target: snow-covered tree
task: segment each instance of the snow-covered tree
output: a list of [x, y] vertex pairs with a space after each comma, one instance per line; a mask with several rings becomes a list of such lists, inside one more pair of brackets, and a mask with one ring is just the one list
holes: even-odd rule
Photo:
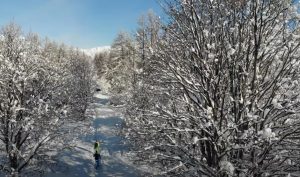
[[73, 113], [72, 118], [78, 117], [78, 120], [84, 120], [85, 116], [85, 112], [87, 109], [93, 95], [93, 91], [95, 87], [95, 85], [93, 79], [94, 74], [95, 76], [94, 69], [93, 67], [92, 69], [92, 65], [91, 61], [87, 60], [88, 57], [80, 52], [79, 51], [71, 50], [70, 61], [71, 65], [70, 68], [72, 79], [70, 79], [71, 90], [69, 94], [72, 95], [72, 99], [71, 103], [73, 111], [71, 112]]
[[151, 50], [156, 44], [159, 39], [159, 34], [161, 30], [161, 23], [159, 17], [151, 10], [149, 10], [147, 14], [140, 17], [138, 21], [138, 27], [136, 33], [136, 39], [138, 46], [139, 51], [138, 52], [142, 61], [146, 60], [147, 56], [149, 57], [150, 56], [152, 52]]
[[108, 72], [107, 65], [108, 61], [109, 63], [109, 51], [105, 51], [103, 52], [97, 53], [94, 58], [94, 62], [95, 68], [97, 72], [98, 77], [100, 78], [106, 75], [107, 70]]
[[134, 77], [136, 65], [136, 50], [134, 42], [129, 34], [124, 32], [120, 32], [112, 44], [110, 53], [109, 60], [107, 63], [107, 67], [108, 69], [106, 73], [106, 78], [111, 87], [110, 92], [116, 96], [121, 97], [125, 97], [129, 93], [128, 92], [132, 87], [134, 81]]
[[299, 168], [299, 137], [300, 133], [299, 108], [299, 50], [300, 40], [298, 24], [299, 18], [297, 11], [298, 7], [289, 0], [277, 0], [271, 1], [257, 0], [234, 1], [230, 0], [165, 0], [170, 18], [161, 42], [157, 46], [152, 59], [152, 78], [156, 77], [151, 83], [151, 98], [147, 107], [142, 107], [129, 115], [126, 120], [127, 126], [126, 134], [136, 149], [141, 161], [152, 164], [161, 169], [162, 174], [176, 176], [208, 176], [212, 177], [239, 176], [251, 176], [255, 177], [272, 176], [295, 176]]
[[[3, 28], [0, 34], [0, 140], [0, 169], [8, 174], [13, 175], [23, 174], [27, 176], [31, 173], [42, 172], [45, 164], [51, 160], [52, 151], [57, 151], [66, 145], [70, 145], [72, 138], [66, 135], [71, 133], [76, 134], [71, 125], [72, 122], [78, 121], [73, 115], [75, 110], [84, 111], [86, 99], [90, 96], [89, 86], [91, 85], [89, 73], [90, 71], [80, 55], [75, 54], [76, 57], [70, 57], [74, 52], [50, 42], [46, 42], [43, 44], [37, 35], [30, 34], [24, 35], [19, 27], [13, 24], [9, 24]], [[74, 104], [74, 99], [83, 99], [82, 102]], [[77, 73], [73, 67], [78, 67]]]
[[151, 101], [148, 100], [157, 97], [153, 93], [153, 80], [155, 80], [158, 75], [157, 71], [161, 70], [157, 64], [155, 59], [155, 55], [157, 48], [159, 42], [161, 37], [162, 31], [162, 25], [159, 17], [151, 10], [145, 15], [142, 15], [138, 21], [138, 26], [135, 37], [136, 45], [138, 49], [136, 53], [137, 61], [135, 76], [135, 81], [132, 89], [130, 92], [130, 97], [128, 100], [127, 111], [126, 113], [128, 116], [132, 114], [136, 114], [136, 111], [145, 109]]

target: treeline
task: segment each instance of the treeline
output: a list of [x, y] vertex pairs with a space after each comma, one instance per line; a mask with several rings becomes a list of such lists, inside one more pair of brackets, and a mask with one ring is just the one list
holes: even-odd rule
[[3, 173], [14, 176], [28, 176], [34, 173], [43, 174], [44, 168], [49, 166], [53, 161], [52, 157], [55, 153], [68, 146], [73, 139], [77, 131], [72, 123], [85, 120], [85, 111], [92, 95], [93, 85], [92, 79], [93, 75], [93, 70], [87, 56], [77, 50], [70, 47], [47, 40], [41, 40], [38, 35], [32, 34], [24, 34], [19, 26], [13, 24], [9, 24], [0, 30], [0, 169]]
[[97, 54], [94, 59], [95, 67], [98, 73], [98, 76], [107, 82], [109, 92], [112, 96], [111, 102], [114, 104], [123, 104], [128, 101], [129, 101], [131, 96], [141, 79], [139, 79], [143, 74], [145, 69], [146, 63], [146, 57], [150, 57], [151, 47], [155, 45], [155, 44], [158, 39], [158, 35], [160, 30], [160, 22], [159, 17], [156, 16], [153, 11], [149, 11], [148, 13], [140, 18], [138, 24], [139, 24], [139, 28], [136, 33], [137, 34], [132, 35], [126, 32], [120, 32], [115, 39], [112, 45], [110, 50]]
[[[159, 18], [153, 15], [141, 19], [135, 35], [129, 39], [123, 34], [119, 35], [113, 44], [111, 52], [108, 56], [98, 55], [95, 61], [101, 66], [106, 66], [101, 69], [113, 89], [113, 94], [126, 94], [127, 106], [124, 133], [136, 153], [135, 160], [142, 164], [147, 164], [157, 170], [159, 175], [172, 176], [238, 177], [299, 176], [300, 166], [300, 155], [299, 86], [299, 49], [300, 43], [298, 3], [290, 0], [275, 0], [271, 1], [259, 0], [234, 1], [230, 0], [165, 0], [163, 4], [167, 15], [166, 22], [160, 22]], [[107, 64], [100, 64], [103, 60]]]

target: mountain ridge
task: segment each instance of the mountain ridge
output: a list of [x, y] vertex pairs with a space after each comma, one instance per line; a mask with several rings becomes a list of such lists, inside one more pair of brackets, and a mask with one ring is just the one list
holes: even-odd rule
[[97, 53], [106, 52], [104, 51], [108, 51], [112, 48], [109, 46], [101, 46], [92, 48], [85, 49], [81, 49], [81, 51], [82, 51], [87, 55], [93, 58], [94, 58], [94, 57]]

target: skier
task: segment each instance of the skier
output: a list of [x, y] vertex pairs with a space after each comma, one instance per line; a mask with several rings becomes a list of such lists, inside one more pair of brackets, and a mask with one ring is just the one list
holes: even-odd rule
[[100, 166], [101, 155], [100, 154], [100, 142], [97, 140], [94, 145], [94, 149], [95, 151], [94, 156], [96, 164], [95, 168], [98, 169]]

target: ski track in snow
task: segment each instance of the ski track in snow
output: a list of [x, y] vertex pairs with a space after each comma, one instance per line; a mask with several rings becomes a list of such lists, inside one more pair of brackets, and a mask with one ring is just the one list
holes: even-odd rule
[[[114, 110], [108, 105], [109, 99], [107, 96], [100, 94], [96, 94], [94, 98], [94, 103], [90, 106], [92, 107], [88, 112], [93, 115], [94, 119], [93, 122], [93, 126], [96, 130], [95, 135], [83, 135], [80, 139], [75, 149], [71, 151], [67, 150], [60, 154], [60, 161], [55, 171], [49, 172], [46, 173], [46, 177], [134, 177], [143, 176], [139, 170], [135, 168], [124, 154], [128, 152], [128, 148], [122, 142], [122, 138], [116, 134], [119, 128], [118, 126], [122, 123], [121, 114]], [[96, 138], [103, 142], [101, 145], [101, 152], [102, 160], [100, 169], [95, 170], [95, 162], [93, 156], [93, 145]]]

